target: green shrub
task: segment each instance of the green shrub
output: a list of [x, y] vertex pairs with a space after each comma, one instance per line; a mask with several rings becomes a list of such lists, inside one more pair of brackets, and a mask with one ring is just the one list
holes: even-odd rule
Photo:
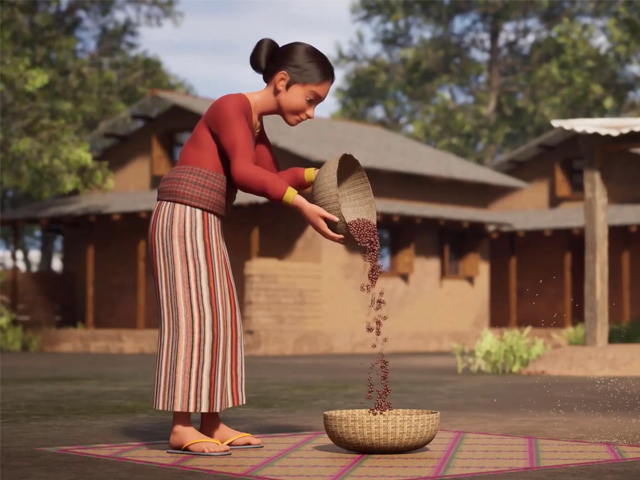
[[453, 352], [457, 359], [458, 365], [458, 373], [461, 373], [466, 366], [474, 373], [481, 371], [492, 374], [517, 373], [527, 366], [530, 362], [536, 359], [548, 349], [541, 338], [531, 339], [527, 337], [532, 327], [528, 327], [522, 331], [518, 330], [507, 330], [501, 338], [497, 336], [488, 329], [484, 328], [472, 351], [459, 344], [453, 344]]
[[571, 326], [565, 329], [565, 335], [569, 345], [585, 345], [585, 335], [586, 331], [584, 323], [580, 323], [574, 326]]
[[[609, 328], [608, 343], [612, 344], [627, 343], [640, 343], [640, 318], [633, 320], [626, 325], [612, 324]], [[585, 345], [585, 333], [586, 329], [584, 323], [580, 323], [576, 325], [566, 328], [563, 333], [569, 345]]]
[[15, 315], [8, 307], [0, 304], [0, 352], [12, 352], [27, 351], [32, 352], [41, 350], [42, 344], [42, 337], [38, 333], [24, 329], [22, 325], [16, 323]]
[[23, 333], [23, 350], [30, 352], [38, 352], [42, 350], [43, 340], [42, 335], [34, 331], [30, 330], [24, 330]]
[[76, 325], [65, 325], [62, 327], [60, 328], [65, 329], [85, 330], [85, 326], [84, 323], [80, 322], [77, 322]]
[[640, 318], [637, 318], [625, 325], [611, 325], [609, 331], [609, 335], [608, 339], [609, 343], [640, 343]]
[[15, 324], [15, 316], [13, 312], [4, 305], [0, 305], [0, 352], [14, 352], [22, 350], [23, 332], [22, 326]]

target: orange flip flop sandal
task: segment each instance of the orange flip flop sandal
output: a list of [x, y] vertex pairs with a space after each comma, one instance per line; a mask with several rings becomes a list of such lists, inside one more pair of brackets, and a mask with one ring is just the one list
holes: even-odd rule
[[193, 444], [203, 442], [214, 443], [221, 446], [222, 445], [220, 441], [216, 439], [200, 439], [188, 443], [183, 446], [181, 450], [167, 450], [167, 453], [178, 454], [196, 455], [203, 456], [224, 456], [231, 455], [231, 452], [194, 452], [185, 449]]
[[247, 433], [243, 433], [230, 439], [224, 442], [223, 445], [228, 445], [231, 450], [232, 449], [248, 449], [263, 448], [264, 446], [263, 444], [255, 445], [247, 444], [249, 445], [243, 445], [235, 446], [229, 445], [232, 442], [240, 438], [249, 437], [253, 436], [252, 435]]

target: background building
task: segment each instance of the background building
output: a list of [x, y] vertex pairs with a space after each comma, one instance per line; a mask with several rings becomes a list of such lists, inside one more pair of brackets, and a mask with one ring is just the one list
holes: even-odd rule
[[[575, 134], [557, 129], [519, 149], [492, 170], [376, 126], [322, 118], [291, 128], [278, 118], [267, 117], [264, 124], [281, 168], [317, 166], [343, 153], [352, 153], [366, 169], [377, 203], [385, 273], [379, 282], [387, 299], [389, 351], [448, 350], [452, 341], [471, 342], [484, 327], [536, 326], [552, 330], [582, 321], [584, 260], [581, 153]], [[155, 351], [158, 321], [154, 285], [147, 250], [148, 219], [155, 205], [157, 184], [176, 161], [180, 148], [212, 100], [164, 91], [153, 91], [149, 97], [130, 108], [129, 115], [111, 120], [92, 136], [96, 159], [107, 161], [114, 173], [114, 187], [110, 193], [68, 197], [4, 213], [1, 221], [18, 227], [28, 221], [60, 226], [63, 236], [63, 272], [22, 272], [5, 276], [19, 313], [35, 326], [85, 325], [86, 331], [59, 330], [47, 333], [46, 349]], [[371, 340], [364, 330], [368, 300], [358, 289], [364, 273], [359, 251], [325, 241], [293, 210], [241, 192], [225, 222], [225, 235], [242, 308], [246, 349], [251, 354], [367, 353]], [[623, 323], [640, 314], [640, 301], [630, 293], [640, 290], [640, 244], [636, 227], [640, 224], [640, 156], [623, 151], [609, 159], [603, 173], [609, 194], [611, 323]]]

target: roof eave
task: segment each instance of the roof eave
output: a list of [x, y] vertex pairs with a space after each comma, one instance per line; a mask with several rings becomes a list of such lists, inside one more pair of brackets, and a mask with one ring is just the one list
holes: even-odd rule
[[[555, 128], [536, 138], [508, 154], [508, 155], [497, 160], [493, 166], [494, 169], [500, 172], [505, 172], [527, 162], [537, 155], [545, 151], [555, 147], [559, 144], [575, 135], [575, 132], [571, 132], [560, 128]], [[552, 139], [555, 142], [551, 143]]]

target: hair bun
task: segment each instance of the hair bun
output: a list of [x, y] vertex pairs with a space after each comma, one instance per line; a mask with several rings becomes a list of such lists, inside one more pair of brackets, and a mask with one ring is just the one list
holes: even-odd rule
[[273, 40], [269, 38], [263, 38], [257, 42], [250, 56], [250, 65], [254, 71], [262, 75], [265, 73], [269, 61], [279, 48], [279, 45]]

